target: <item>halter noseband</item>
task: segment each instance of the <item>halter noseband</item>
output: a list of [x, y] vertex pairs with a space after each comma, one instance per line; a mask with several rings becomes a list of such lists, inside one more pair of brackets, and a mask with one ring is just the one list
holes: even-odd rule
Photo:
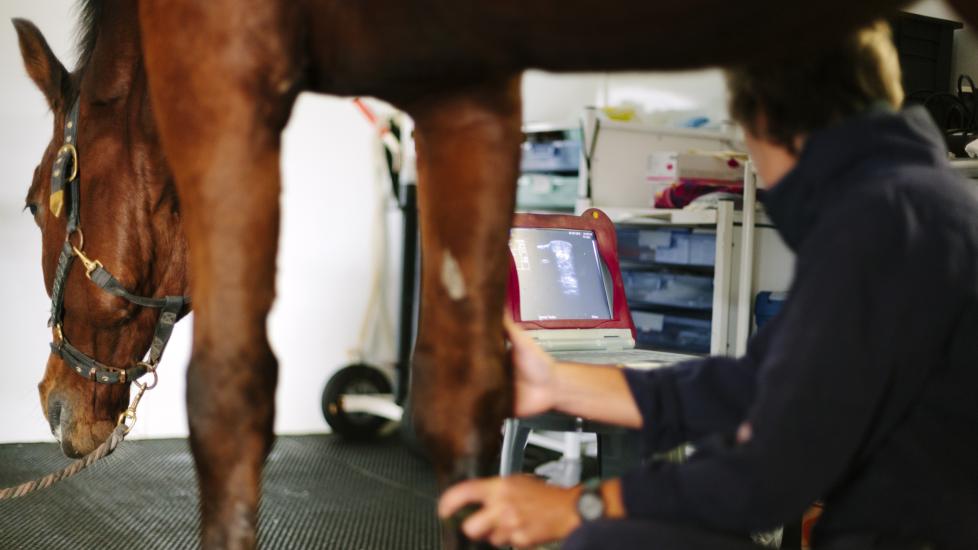
[[[123, 384], [137, 379], [149, 372], [154, 372], [170, 339], [175, 324], [189, 312], [191, 300], [186, 296], [166, 296], [162, 298], [151, 298], [131, 294], [96, 260], [91, 259], [83, 252], [84, 238], [80, 225], [79, 163], [76, 145], [79, 109], [79, 101], [75, 100], [65, 124], [64, 144], [58, 153], [53, 166], [51, 179], [50, 212], [59, 218], [64, 208], [66, 192], [68, 201], [66, 238], [58, 262], [53, 283], [51, 313], [48, 325], [54, 329], [55, 341], [51, 343], [51, 352], [62, 358], [74, 372], [94, 382], [105, 384]], [[160, 309], [160, 315], [156, 325], [148, 360], [136, 362], [133, 367], [123, 368], [104, 365], [71, 345], [64, 334], [63, 325], [65, 284], [71, 267], [76, 257], [84, 264], [87, 278], [103, 290], [138, 306]], [[78, 233], [78, 245], [74, 246], [70, 240], [74, 233]]]

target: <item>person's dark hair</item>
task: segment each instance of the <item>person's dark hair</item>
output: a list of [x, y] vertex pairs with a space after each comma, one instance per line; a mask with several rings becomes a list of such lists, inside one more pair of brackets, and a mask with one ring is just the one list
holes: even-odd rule
[[898, 58], [888, 25], [882, 21], [854, 33], [838, 43], [808, 56], [792, 58], [777, 62], [751, 63], [728, 69], [726, 75], [729, 94], [729, 109], [731, 117], [753, 135], [784, 146], [795, 153], [795, 139], [864, 111], [875, 103], [883, 102], [897, 109], [902, 104], [904, 96]]

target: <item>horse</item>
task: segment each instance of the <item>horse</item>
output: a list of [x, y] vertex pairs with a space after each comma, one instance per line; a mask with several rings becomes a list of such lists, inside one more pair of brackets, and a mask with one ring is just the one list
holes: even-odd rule
[[[38, 29], [28, 21], [13, 20], [27, 71], [44, 95], [54, 115], [54, 136], [34, 174], [25, 202], [41, 232], [43, 273], [46, 287], [52, 298], [52, 348], [39, 389], [42, 408], [65, 455], [79, 458], [106, 440], [129, 401], [129, 384], [152, 366], [142, 360], [152, 346], [161, 354], [169, 335], [156, 333], [162, 316], [156, 313], [153, 300], [142, 296], [182, 296], [188, 293], [187, 243], [182, 231], [179, 202], [171, 174], [160, 145], [152, 113], [139, 48], [130, 30], [107, 21], [97, 48], [92, 34], [85, 40], [94, 46], [83, 50], [77, 71], [70, 74], [52, 52]], [[175, 304], [176, 311], [165, 314], [173, 322], [188, 311], [186, 304]], [[95, 17], [89, 6], [85, 18]]]
[[[629, 0], [517, 2], [279, 0], [82, 0], [84, 27], [80, 67], [69, 74], [32, 25], [17, 23], [25, 65], [54, 111], [55, 135], [35, 175], [28, 199], [42, 232], [45, 281], [49, 292], [65, 294], [60, 335], [106, 365], [136, 365], [153, 342], [155, 314], [92, 288], [81, 271], [69, 273], [55, 289], [60, 252], [71, 235], [68, 221], [53, 212], [51, 179], [75, 105], [81, 206], [89, 255], [114, 269], [119, 286], [154, 297], [192, 295], [196, 317], [187, 393], [190, 439], [201, 489], [202, 539], [204, 548], [249, 548], [255, 545], [260, 472], [271, 444], [277, 364], [264, 325], [273, 300], [278, 226], [280, 135], [300, 91], [383, 98], [410, 114], [415, 121], [423, 259], [421, 321], [412, 365], [411, 390], [417, 434], [430, 452], [440, 485], [494, 471], [501, 421], [512, 413], [511, 376], [501, 322], [508, 265], [507, 248], [521, 141], [519, 75], [528, 67], [556, 71], [672, 69], [731, 64], [777, 55], [800, 55], [907, 2], [900, 0], [828, 1], [791, 4], [775, 0], [655, 2]], [[126, 404], [130, 377], [110, 387], [76, 375], [60, 354], [53, 354], [40, 387], [43, 407], [67, 454], [86, 452], [103, 439]], [[968, 0], [950, 0], [972, 25], [978, 25], [978, 5]], [[445, 547], [469, 547], [456, 530], [444, 529]]]

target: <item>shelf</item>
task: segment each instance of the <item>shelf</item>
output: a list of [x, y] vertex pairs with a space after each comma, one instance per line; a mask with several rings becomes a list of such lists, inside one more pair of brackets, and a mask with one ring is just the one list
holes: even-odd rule
[[[619, 207], [608, 207], [594, 206], [607, 214], [615, 224], [638, 226], [646, 225], [651, 226], [669, 225], [688, 226], [714, 226], [717, 222], [717, 213], [716, 209], [700, 210], [666, 209]], [[773, 227], [773, 222], [762, 208], [755, 211], [755, 225], [759, 227]], [[742, 225], [743, 211], [734, 211], [733, 216], [733, 225]], [[978, 164], [975, 169], [978, 178]]]
[[522, 127], [523, 134], [538, 133], [565, 132], [576, 131], [580, 131], [580, 126], [579, 122], [573, 121], [569, 121], [564, 123], [550, 123], [534, 122], [524, 123]]
[[689, 275], [698, 276], [711, 275], [715, 269], [715, 265], [683, 264], [662, 263], [651, 260], [646, 261], [623, 258], [619, 257], [619, 264], [622, 272], [651, 272], [672, 274], [679, 275]]
[[630, 311], [639, 311], [653, 313], [676, 315], [703, 320], [711, 320], [712, 313], [710, 308], [705, 309], [701, 308], [676, 305], [661, 304], [636, 300], [628, 300], [628, 306]]
[[597, 207], [608, 215], [615, 224], [644, 225], [706, 225], [715, 226], [718, 218], [716, 210], [645, 209], [639, 208], [604, 207]]
[[[618, 121], [600, 117], [599, 122], [602, 130], [610, 129], [646, 133], [669, 137], [687, 137], [713, 139], [720, 141], [728, 141], [732, 147], [743, 140], [736, 133], [732, 132], [713, 131], [687, 128], [679, 128], [636, 122]], [[738, 149], [743, 151], [743, 146]]]

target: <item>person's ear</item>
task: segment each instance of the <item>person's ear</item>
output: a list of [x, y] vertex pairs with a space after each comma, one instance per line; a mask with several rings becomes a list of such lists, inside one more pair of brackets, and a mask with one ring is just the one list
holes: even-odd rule
[[39, 29], [32, 22], [22, 19], [13, 19], [13, 24], [18, 35], [19, 45], [27, 73], [44, 95], [52, 110], [56, 110], [63, 104], [69, 80], [69, 73], [54, 54]]

